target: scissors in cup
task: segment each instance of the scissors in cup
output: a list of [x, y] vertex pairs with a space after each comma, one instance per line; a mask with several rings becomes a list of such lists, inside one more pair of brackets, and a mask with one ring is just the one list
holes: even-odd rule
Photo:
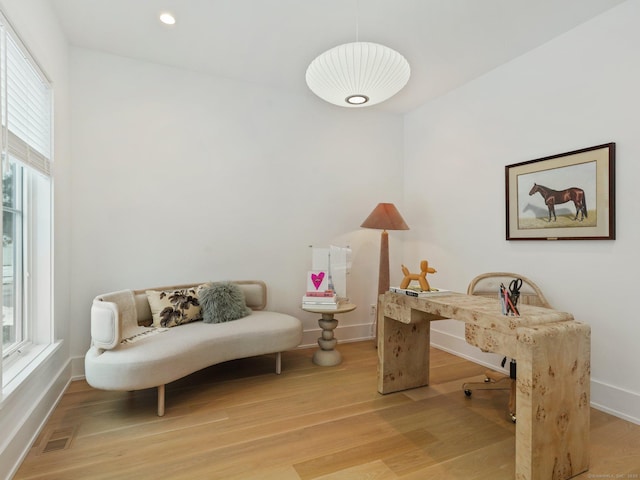
[[522, 286], [523, 282], [521, 278], [518, 278], [511, 281], [509, 285], [509, 297], [514, 307], [517, 305], [520, 294], [520, 290]]

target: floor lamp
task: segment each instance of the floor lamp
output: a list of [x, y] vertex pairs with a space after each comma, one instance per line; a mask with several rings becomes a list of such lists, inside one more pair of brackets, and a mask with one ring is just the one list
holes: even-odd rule
[[409, 230], [409, 228], [393, 203], [379, 203], [362, 224], [360, 227], [376, 229], [381, 229], [380, 257], [378, 285], [378, 295], [382, 294], [389, 290], [389, 263], [388, 230]]

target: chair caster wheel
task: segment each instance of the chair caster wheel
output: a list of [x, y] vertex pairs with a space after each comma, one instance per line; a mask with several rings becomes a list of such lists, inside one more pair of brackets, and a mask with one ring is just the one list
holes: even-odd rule
[[467, 397], [471, 397], [472, 393], [472, 391], [468, 389], [466, 389], [465, 388], [464, 393]]

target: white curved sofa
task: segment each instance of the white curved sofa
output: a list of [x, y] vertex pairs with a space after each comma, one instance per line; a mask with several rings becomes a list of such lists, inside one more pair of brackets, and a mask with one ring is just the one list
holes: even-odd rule
[[251, 315], [232, 321], [214, 324], [197, 321], [166, 329], [150, 327], [153, 318], [145, 290], [160, 290], [165, 291], [196, 287], [201, 284], [192, 284], [137, 290], [126, 290], [99, 295], [94, 299], [91, 311], [91, 346], [85, 357], [85, 372], [87, 383], [98, 389], [127, 391], [158, 387], [158, 416], [164, 416], [164, 385], [214, 364], [234, 359], [276, 353], [276, 374], [281, 372], [281, 352], [295, 348], [299, 345], [302, 337], [302, 325], [300, 320], [287, 314], [266, 311], [266, 285], [260, 281], [233, 281], [242, 288], [247, 304], [252, 310]]

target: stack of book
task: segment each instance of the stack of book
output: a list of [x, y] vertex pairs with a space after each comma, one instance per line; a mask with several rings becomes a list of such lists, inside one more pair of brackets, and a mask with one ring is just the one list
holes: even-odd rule
[[305, 308], [323, 310], [336, 310], [339, 304], [336, 293], [331, 290], [320, 292], [307, 292], [302, 298], [302, 307]]
[[427, 291], [416, 288], [412, 288], [410, 287], [405, 289], [398, 287], [390, 287], [390, 292], [407, 295], [407, 296], [422, 297], [428, 297], [440, 295], [445, 295], [453, 293], [449, 290], [441, 289], [432, 289]]

